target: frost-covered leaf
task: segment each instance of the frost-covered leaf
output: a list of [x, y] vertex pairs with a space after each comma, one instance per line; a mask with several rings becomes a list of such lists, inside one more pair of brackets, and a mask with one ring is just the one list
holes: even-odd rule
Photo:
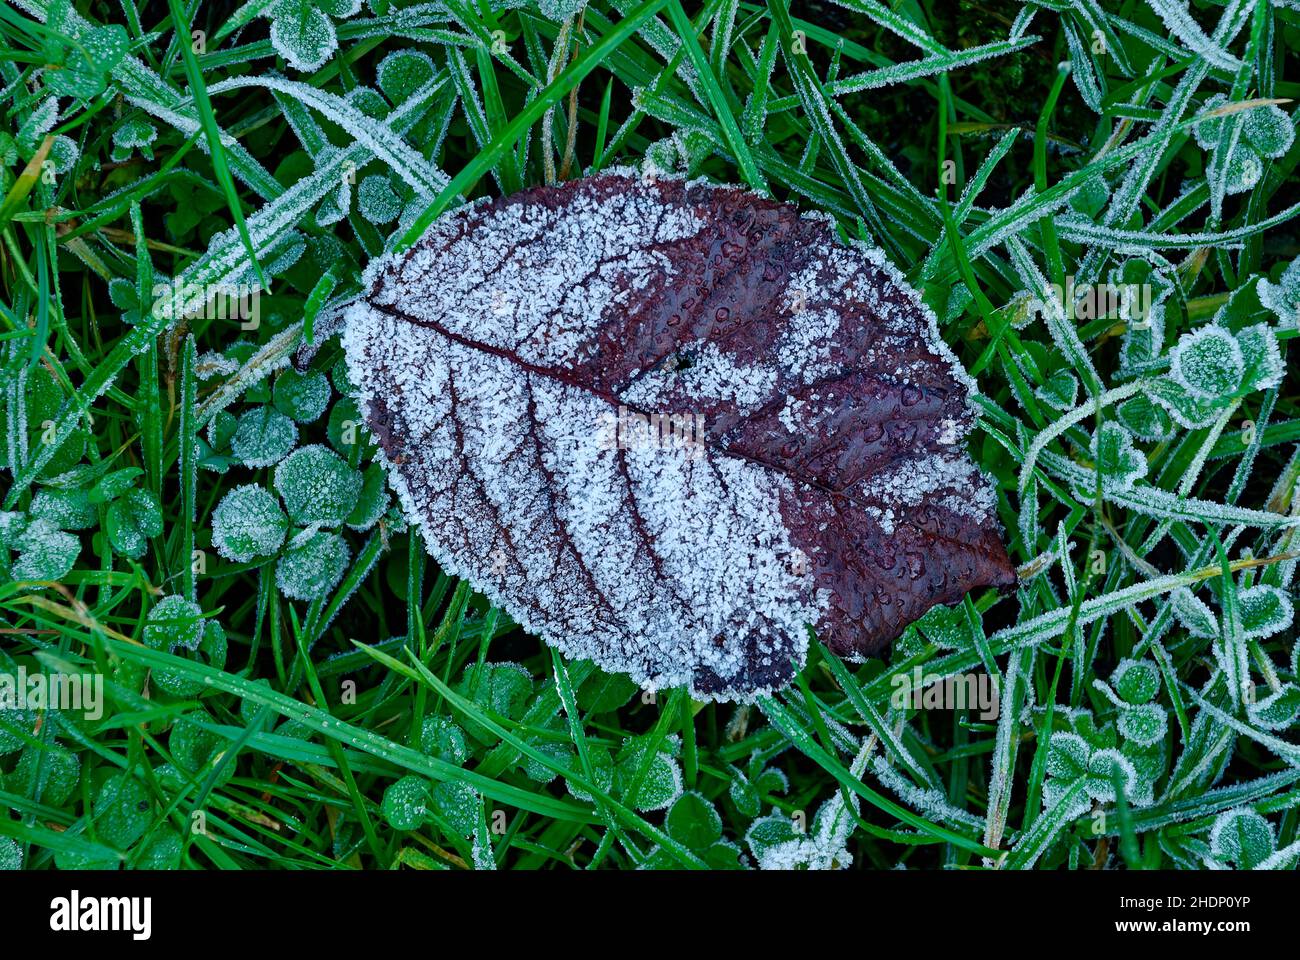
[[1295, 139], [1295, 129], [1290, 117], [1276, 104], [1268, 104], [1248, 110], [1243, 120], [1242, 133], [1257, 154], [1263, 157], [1274, 159], [1280, 158], [1289, 151]]
[[152, 144], [157, 139], [157, 132], [153, 125], [142, 119], [137, 118], [123, 123], [114, 128], [112, 136], [113, 147], [110, 158], [115, 162], [121, 162], [128, 159], [137, 149], [146, 160], [153, 160]]
[[[526, 668], [517, 663], [501, 662], [467, 666], [456, 690], [503, 719], [520, 719], [533, 690], [533, 678]], [[475, 739], [484, 744], [494, 744], [498, 738], [484, 726], [467, 720], [465, 730]]]
[[1288, 683], [1269, 695], [1247, 706], [1248, 716], [1253, 724], [1267, 730], [1277, 731], [1289, 729], [1300, 716], [1300, 687], [1294, 684]]
[[338, 46], [335, 28], [331, 19], [310, 0], [278, 0], [268, 9], [271, 17], [270, 37], [272, 45], [294, 69], [306, 72], [316, 71], [327, 62]]
[[351, 528], [363, 532], [371, 528], [381, 518], [388, 508], [389, 502], [386, 477], [381, 466], [377, 464], [373, 464], [363, 472], [363, 481], [356, 505], [347, 518], [347, 525]]
[[847, 848], [847, 842], [855, 824], [853, 817], [858, 801], [856, 795], [849, 794], [855, 807], [851, 810], [845, 802], [846, 791], [841, 791], [821, 806], [805, 834], [796, 830], [793, 819], [777, 812], [754, 822], [746, 834], [745, 840], [762, 870], [814, 870], [845, 869], [852, 864], [852, 857]]
[[[594, 746], [589, 750], [592, 769], [592, 777], [595, 784], [600, 790], [607, 793], [612, 790], [614, 778], [614, 761], [610, 751], [601, 747]], [[565, 777], [565, 786], [569, 793], [576, 799], [586, 802], [592, 802], [594, 796]]]
[[295, 524], [334, 527], [342, 526], [357, 506], [363, 486], [362, 475], [324, 445], [314, 444], [296, 450], [276, 467], [273, 484], [281, 496], [290, 517]]
[[1102, 479], [1103, 488], [1109, 492], [1122, 492], [1131, 490], [1138, 481], [1146, 476], [1148, 467], [1145, 455], [1135, 447], [1132, 436], [1122, 425], [1114, 422], [1102, 423], [1097, 435], [1093, 437], [1092, 452]]
[[703, 850], [722, 837], [722, 820], [714, 806], [701, 794], [695, 791], [689, 791], [681, 794], [669, 810], [664, 823], [665, 829], [672, 838], [691, 850]]
[[1147, 660], [1123, 659], [1111, 675], [1111, 682], [1120, 698], [1130, 704], [1137, 705], [1149, 703], [1160, 690], [1160, 677], [1159, 670], [1155, 664]]
[[387, 224], [397, 219], [401, 212], [402, 202], [390, 184], [387, 177], [371, 175], [364, 178], [359, 185], [357, 199], [359, 212], [365, 219], [374, 224]]
[[972, 422], [968, 379], [936, 332], [934, 318], [878, 251], [838, 243], [830, 223], [740, 191], [616, 171], [457, 210], [435, 223], [412, 251], [372, 263], [366, 276], [367, 297], [349, 310], [345, 343], [360, 407], [379, 442], [399, 499], [443, 569], [470, 580], [522, 625], [574, 657], [588, 658], [651, 687], [687, 683], [700, 697], [747, 697], [786, 683], [806, 654], [807, 623], [839, 654], [874, 653], [936, 603], [954, 603], [973, 587], [1015, 582], [994, 515], [994, 492], [963, 451]]
[[47, 25], [50, 29], [44, 33], [44, 62], [49, 65], [42, 73], [45, 88], [56, 95], [76, 97], [88, 101], [104, 91], [109, 75], [127, 53], [130, 43], [126, 28], [116, 24], [79, 29], [71, 27], [71, 3], [67, 0], [56, 0], [49, 5]]
[[1264, 584], [1258, 584], [1248, 589], [1239, 591], [1237, 595], [1237, 605], [1244, 639], [1266, 638], [1286, 630], [1294, 619], [1294, 608], [1291, 598], [1283, 591], [1276, 587]]
[[427, 54], [411, 49], [393, 51], [386, 55], [376, 69], [376, 81], [380, 89], [392, 104], [403, 103], [415, 92], [432, 80], [438, 68]]
[[1232, 864], [1239, 869], [1252, 869], [1271, 855], [1276, 848], [1276, 838], [1272, 824], [1252, 808], [1237, 808], [1220, 813], [1210, 830], [1209, 841], [1212, 854], [1219, 861]]
[[1266, 279], [1260, 280], [1257, 286], [1258, 296], [1264, 307], [1274, 313], [1282, 325], [1293, 328], [1300, 323], [1300, 256], [1286, 266], [1276, 282]]
[[1245, 361], [1240, 345], [1231, 332], [1215, 325], [1209, 324], [1183, 335], [1170, 353], [1170, 376], [1196, 399], [1215, 400], [1231, 395], [1241, 386], [1245, 370]]
[[1058, 731], [1052, 734], [1049, 743], [1046, 764], [1047, 772], [1053, 776], [1068, 781], [1077, 780], [1085, 774], [1091, 750], [1087, 742], [1080, 735]]
[[1117, 420], [1136, 438], [1145, 441], [1157, 441], [1169, 439], [1172, 434], [1170, 417], [1145, 394], [1139, 394], [1121, 403], [1116, 409]]
[[45, 519], [37, 518], [28, 523], [22, 533], [11, 540], [11, 547], [20, 553], [10, 570], [13, 579], [20, 581], [59, 581], [70, 572], [80, 552], [80, 542], [76, 536], [61, 531]]
[[7, 782], [7, 790], [18, 793], [53, 807], [61, 807], [71, 799], [80, 781], [81, 765], [78, 756], [64, 747], [49, 743], [41, 748], [29, 747], [24, 750]]
[[1117, 721], [1117, 727], [1122, 736], [1141, 746], [1149, 746], [1163, 741], [1167, 729], [1168, 717], [1164, 708], [1157, 704], [1148, 703], [1121, 709]]
[[1280, 385], [1285, 374], [1285, 366], [1276, 334], [1268, 325], [1260, 323], [1246, 328], [1236, 334], [1237, 340], [1242, 349], [1245, 366], [1244, 382], [1249, 389], [1256, 390], [1269, 389]]
[[1138, 778], [1132, 762], [1117, 749], [1107, 748], [1093, 752], [1089, 759], [1085, 784], [1088, 795], [1103, 802], [1114, 802], [1116, 798], [1115, 785], [1118, 780], [1127, 797], [1132, 798], [1132, 792], [1137, 783]]
[[669, 738], [646, 763], [646, 758], [650, 745], [644, 737], [628, 738], [615, 758], [613, 784], [615, 791], [630, 805], [641, 811], [652, 811], [668, 808], [681, 793], [683, 784], [681, 767], [675, 757], [676, 737]]
[[253, 468], [267, 467], [278, 463], [285, 458], [297, 443], [298, 435], [297, 429], [292, 419], [269, 405], [252, 407], [241, 414], [235, 431], [230, 441], [232, 453], [246, 466]]
[[465, 782], [458, 780], [449, 780], [434, 784], [430, 791], [430, 808], [448, 827], [455, 836], [467, 837], [474, 831], [478, 816], [479, 798], [477, 792]]
[[97, 509], [91, 501], [88, 492], [80, 489], [63, 489], [47, 487], [41, 489], [34, 497], [29, 511], [32, 518], [45, 520], [55, 527], [62, 530], [84, 530], [93, 527], [97, 520]]
[[145, 833], [155, 816], [153, 805], [148, 789], [130, 774], [123, 773], [110, 776], [100, 787], [93, 804], [96, 831], [100, 841], [119, 850], [125, 850]]
[[0, 837], [0, 871], [16, 871], [21, 869], [23, 861], [22, 850], [18, 843], [11, 837]]
[[1213, 612], [1205, 602], [1196, 596], [1187, 587], [1179, 587], [1171, 593], [1170, 600], [1172, 609], [1179, 622], [1192, 636], [1202, 639], [1218, 638], [1219, 633], [1218, 621]]
[[429, 792], [427, 782], [419, 776], [408, 774], [400, 778], [385, 789], [381, 803], [381, 813], [388, 824], [396, 830], [407, 831], [418, 829], [426, 820], [429, 810]]
[[1037, 396], [1045, 403], [1052, 408], [1062, 412], [1072, 409], [1076, 402], [1079, 386], [1078, 379], [1071, 371], [1063, 369], [1054, 373], [1035, 391]]
[[930, 642], [947, 649], [969, 649], [974, 641], [969, 617], [962, 606], [940, 606], [933, 607], [916, 625]]
[[221, 555], [231, 560], [242, 563], [260, 556], [268, 556], [276, 553], [283, 544], [289, 525], [288, 520], [275, 496], [264, 488], [254, 484], [236, 486], [228, 491], [212, 514], [212, 542]]
[[311, 423], [324, 413], [330, 398], [330, 385], [324, 374], [317, 371], [299, 372], [291, 367], [276, 379], [273, 394], [275, 408], [299, 423]]
[[584, 713], [598, 714], [616, 710], [625, 705], [638, 691], [638, 686], [623, 674], [611, 674], [596, 670], [581, 686], [576, 693], [577, 706]]
[[175, 595], [163, 598], [151, 609], [144, 625], [144, 643], [154, 649], [174, 653], [179, 649], [196, 650], [203, 639], [203, 612], [196, 603]]
[[1224, 411], [1227, 401], [1217, 398], [1203, 398], [1195, 395], [1179, 380], [1172, 376], [1156, 378], [1147, 385], [1148, 396], [1160, 405], [1177, 423], [1186, 428], [1193, 429], [1209, 426]]
[[115, 551], [125, 556], [135, 559], [144, 555], [148, 539], [160, 535], [163, 531], [163, 517], [158, 503], [151, 492], [139, 489], [131, 489], [111, 504], [106, 517], [105, 532]]
[[[228, 649], [224, 631], [217, 621], [205, 619], [199, 606], [180, 595], [170, 595], [160, 600], [149, 612], [143, 631], [143, 639], [146, 646], [181, 656], [192, 654], [189, 658], [219, 669], [224, 666]], [[152, 674], [154, 685], [175, 697], [193, 696], [203, 689], [203, 684], [197, 680], [172, 670], [155, 670]]]
[[560, 22], [574, 16], [586, 6], [587, 0], [538, 0], [538, 8], [542, 15], [555, 22]]
[[339, 534], [328, 531], [310, 529], [294, 537], [276, 565], [276, 583], [283, 595], [296, 600], [309, 601], [326, 596], [339, 582], [345, 573], [350, 556], [348, 545]]
[[419, 743], [419, 748], [422, 753], [459, 765], [467, 759], [469, 752], [464, 731], [454, 720], [444, 715], [425, 717], [422, 722]]

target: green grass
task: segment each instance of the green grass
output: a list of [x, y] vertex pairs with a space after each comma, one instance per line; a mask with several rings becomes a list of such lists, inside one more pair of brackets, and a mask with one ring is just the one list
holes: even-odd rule
[[[448, 0], [445, 18], [400, 12], [405, 3], [196, 4], [189, 30], [174, 30], [194, 4], [20, 0], [0, 8], [0, 387], [4, 513], [0, 524], [0, 674], [97, 675], [105, 682], [102, 717], [42, 709], [0, 712], [0, 866], [387, 869], [840, 866], [925, 869], [1294, 867], [1300, 856], [1300, 698], [1292, 617], [1300, 504], [1300, 394], [1291, 372], [1267, 376], [1269, 344], [1285, 359], [1300, 316], [1300, 249], [1294, 115], [1300, 12], [1266, 3], [1198, 1], [1189, 26], [1170, 3], [1047, 3], [1026, 23], [1018, 3], [601, 0], [561, 21], [525, 5]], [[436, 217], [468, 200], [620, 164], [645, 164], [751, 188], [835, 216], [844, 235], [876, 243], [922, 293], [981, 392], [971, 455], [995, 481], [1019, 589], [932, 612], [880, 658], [844, 663], [816, 642], [796, 683], [751, 705], [697, 704], [681, 689], [648, 694], [586, 662], [567, 662], [434, 564], [390, 503], [347, 391], [335, 321], [372, 257], [413, 242]], [[220, 504], [282, 516], [295, 494], [270, 465], [317, 443], [337, 452], [324, 465], [343, 514], [312, 538], [267, 523], [268, 545], [233, 560], [213, 542]], [[1000, 712], [900, 707], [895, 683], [914, 672], [997, 678]], [[1054, 290], [1105, 283], [1113, 273], [1158, 295], [1163, 329], [1064, 309]], [[185, 289], [256, 285], [258, 323], [217, 313]], [[299, 43], [286, 63], [285, 37], [308, 21], [336, 36], [336, 51]], [[1188, 370], [1207, 396], [1188, 400]]]

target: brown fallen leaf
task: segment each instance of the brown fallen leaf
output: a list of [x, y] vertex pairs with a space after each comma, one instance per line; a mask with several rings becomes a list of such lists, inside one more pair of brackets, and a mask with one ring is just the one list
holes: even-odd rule
[[735, 189], [616, 171], [462, 208], [442, 217], [412, 249], [371, 263], [362, 299], [349, 311], [344, 341], [360, 408], [380, 445], [392, 486], [434, 556], [449, 573], [466, 578], [525, 627], [572, 657], [585, 657], [652, 688], [688, 684], [696, 697], [745, 700], [787, 683], [806, 656], [809, 624], [836, 653], [854, 657], [877, 652], [932, 605], [955, 602], [976, 586], [1009, 586], [1016, 578], [1000, 538], [994, 490], [964, 452], [974, 385], [938, 335], [933, 316], [878, 251], [837, 241], [832, 221]]

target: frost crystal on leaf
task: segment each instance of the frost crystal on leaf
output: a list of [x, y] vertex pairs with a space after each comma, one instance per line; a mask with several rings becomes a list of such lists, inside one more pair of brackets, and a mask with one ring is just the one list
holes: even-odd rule
[[1229, 331], [1209, 324], [1183, 336], [1170, 352], [1171, 377], [1191, 395], [1199, 399], [1216, 399], [1233, 393], [1241, 384], [1244, 373], [1245, 363], [1241, 347]]
[[282, 594], [292, 599], [308, 601], [323, 597], [338, 584], [346, 570], [350, 555], [346, 541], [336, 533], [308, 529], [295, 537], [277, 563], [276, 570], [276, 582]]
[[255, 468], [270, 466], [279, 462], [292, 450], [298, 439], [297, 427], [289, 417], [268, 405], [249, 409], [240, 415], [236, 429], [230, 441], [232, 452], [246, 466]]
[[221, 555], [236, 562], [246, 562], [258, 556], [268, 556], [277, 552], [284, 541], [288, 525], [288, 520], [275, 497], [265, 489], [254, 483], [233, 488], [225, 495], [213, 514], [212, 523], [213, 544]]
[[688, 684], [699, 697], [747, 698], [785, 684], [806, 653], [808, 624], [840, 655], [876, 653], [936, 603], [953, 603], [974, 587], [1015, 582], [994, 514], [994, 492], [963, 451], [974, 418], [968, 399], [972, 383], [938, 336], [933, 316], [877, 250], [839, 244], [831, 222], [738, 190], [620, 171], [464, 207], [439, 219], [413, 248], [370, 264], [365, 297], [349, 310], [344, 341], [357, 399], [402, 505], [445, 570], [468, 579], [523, 625], [573, 657], [590, 658], [651, 688]]
[[276, 467], [274, 483], [293, 521], [298, 524], [337, 527], [345, 523], [358, 503], [363, 485], [362, 475], [349, 467], [343, 459], [323, 445], [315, 444], [297, 450]]

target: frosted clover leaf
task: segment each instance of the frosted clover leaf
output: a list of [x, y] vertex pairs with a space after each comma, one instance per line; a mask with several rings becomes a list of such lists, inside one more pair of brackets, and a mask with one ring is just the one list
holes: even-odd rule
[[1179, 587], [1172, 593], [1170, 598], [1173, 611], [1180, 624], [1194, 637], [1201, 639], [1210, 639], [1217, 638], [1219, 634], [1218, 622], [1213, 612], [1205, 602], [1196, 596], [1187, 587]]
[[1219, 399], [1232, 394], [1241, 384], [1245, 369], [1245, 361], [1241, 348], [1236, 339], [1228, 330], [1212, 325], [1207, 325], [1183, 336], [1170, 353], [1171, 376], [1192, 396], [1199, 399]]
[[[467, 666], [457, 687], [457, 691], [502, 718], [517, 720], [522, 717], [533, 688], [533, 679], [528, 670], [518, 663], [502, 662]], [[498, 738], [486, 727], [467, 719], [465, 729], [471, 737], [486, 745], [495, 744]]]
[[44, 519], [60, 530], [84, 530], [95, 526], [97, 519], [97, 509], [86, 491], [77, 489], [68, 489], [47, 487], [40, 490], [33, 499], [29, 513], [33, 519]]
[[71, 0], [53, 0], [49, 5], [46, 22], [47, 30], [42, 31], [46, 69], [41, 73], [45, 89], [60, 96], [71, 96], [88, 101], [100, 95], [107, 85], [108, 76], [127, 53], [130, 43], [126, 29], [120, 25], [96, 26], [77, 29], [70, 21], [74, 15]]
[[402, 209], [402, 202], [386, 177], [375, 175], [369, 175], [362, 180], [359, 186], [357, 197], [359, 211], [364, 218], [374, 224], [387, 224], [397, 219]]
[[140, 119], [134, 119], [121, 124], [114, 129], [112, 136], [113, 147], [111, 153], [111, 159], [115, 162], [122, 162], [128, 160], [134, 151], [138, 150], [141, 156], [151, 162], [154, 158], [152, 146], [157, 137], [157, 130], [149, 123]]
[[[1274, 103], [1248, 109], [1244, 115], [1230, 113], [1202, 119], [1194, 126], [1194, 136], [1203, 150], [1212, 150], [1231, 136], [1236, 125], [1240, 125], [1236, 141], [1231, 145], [1226, 164], [1222, 172], [1224, 193], [1233, 194], [1249, 190], [1258, 183], [1263, 173], [1265, 160], [1281, 158], [1289, 150], [1294, 141], [1294, 127], [1289, 117]], [[1223, 107], [1229, 103], [1224, 95], [1218, 94], [1205, 101], [1205, 113]]]
[[152, 493], [134, 488], [127, 491], [110, 505], [106, 519], [105, 532], [115, 551], [134, 560], [140, 557], [146, 552], [148, 539], [163, 534], [163, 519], [160, 507]]
[[1170, 370], [1168, 376], [1156, 378], [1147, 387], [1150, 398], [1160, 404], [1173, 419], [1183, 426], [1192, 429], [1209, 426], [1233, 399], [1252, 391], [1271, 388], [1280, 384], [1285, 371], [1276, 335], [1266, 324], [1257, 324], [1234, 333], [1215, 322], [1185, 333], [1169, 353]]
[[1160, 688], [1160, 677], [1158, 668], [1151, 661], [1124, 659], [1116, 668], [1111, 677], [1111, 682], [1118, 696], [1127, 703], [1135, 705], [1145, 704], [1154, 699]]
[[1242, 869], [1252, 869], [1267, 860], [1276, 849], [1276, 837], [1272, 824], [1253, 809], [1246, 807], [1225, 811], [1216, 818], [1209, 834], [1210, 851], [1215, 859]]
[[[171, 595], [160, 600], [147, 615], [142, 637], [146, 646], [180, 656], [192, 653], [192, 659], [218, 669], [224, 668], [227, 652], [227, 640], [219, 623], [204, 618], [199, 605], [179, 595]], [[178, 670], [156, 669], [152, 675], [154, 684], [160, 689], [175, 697], [193, 696], [205, 688], [200, 681]]]
[[285, 458], [297, 443], [298, 435], [296, 426], [288, 416], [268, 405], [254, 407], [243, 412], [239, 418], [233, 435], [230, 439], [231, 451], [245, 466], [252, 468], [267, 467], [278, 463]]
[[1117, 778], [1123, 788], [1127, 799], [1136, 804], [1149, 803], [1149, 799], [1140, 795], [1138, 774], [1131, 760], [1114, 747], [1096, 747], [1077, 733], [1058, 731], [1051, 734], [1046, 761], [1047, 778], [1043, 785], [1043, 804], [1045, 809], [1051, 809], [1062, 803], [1068, 802], [1065, 812], [1065, 819], [1077, 818], [1087, 811], [1091, 800], [1110, 802], [1115, 801], [1115, 783]]
[[682, 772], [676, 757], [679, 747], [679, 739], [674, 735], [665, 739], [652, 755], [648, 756], [651, 746], [646, 738], [629, 738], [614, 758], [613, 785], [617, 793], [634, 808], [641, 811], [652, 811], [668, 808], [683, 790]]
[[1291, 598], [1279, 588], [1263, 583], [1238, 592], [1238, 610], [1243, 636], [1247, 640], [1268, 638], [1290, 627], [1294, 618], [1294, 608]]
[[1130, 491], [1137, 481], [1146, 476], [1148, 466], [1144, 454], [1134, 446], [1133, 438], [1125, 428], [1117, 423], [1107, 422], [1102, 425], [1093, 440], [1092, 451], [1105, 489], [1112, 493]]
[[293, 538], [276, 565], [276, 582], [282, 594], [295, 600], [310, 601], [324, 596], [338, 584], [346, 570], [350, 555], [349, 549], [343, 538], [336, 533], [308, 528]]
[[407, 774], [385, 788], [381, 804], [381, 813], [390, 826], [399, 831], [410, 831], [420, 828], [427, 818], [429, 811], [429, 792], [427, 782], [419, 776]]
[[390, 502], [385, 478], [382, 468], [377, 464], [373, 464], [364, 472], [361, 490], [355, 507], [347, 519], [347, 526], [360, 532], [364, 532], [376, 524], [387, 510]]
[[270, 492], [255, 484], [234, 487], [223, 498], [213, 513], [212, 526], [213, 544], [222, 556], [237, 562], [247, 562], [257, 557], [275, 554], [283, 544], [288, 528], [288, 520], [278, 501]]
[[[847, 848], [847, 842], [855, 826], [853, 817], [857, 812], [858, 800], [856, 795], [841, 791], [820, 807], [806, 835], [798, 831], [792, 818], [780, 813], [775, 813], [754, 822], [746, 834], [745, 839], [760, 868], [766, 870], [808, 869], [812, 870], [845, 869], [852, 865], [852, 858]], [[847, 806], [844, 798], [847, 793], [854, 807]]]
[[1074, 407], [1077, 397], [1079, 385], [1078, 381], [1074, 374], [1066, 369], [1054, 373], [1035, 392], [1039, 399], [1058, 411], [1068, 411]]
[[324, 413], [330, 398], [330, 385], [324, 374], [317, 371], [300, 372], [291, 368], [280, 375], [275, 382], [273, 395], [275, 408], [298, 423], [311, 423]]
[[297, 524], [336, 527], [343, 525], [357, 505], [363, 488], [363, 476], [325, 446], [316, 444], [296, 450], [275, 469], [274, 482], [292, 520]]
[[369, 265], [364, 298], [349, 310], [344, 341], [359, 408], [380, 446], [392, 488], [443, 569], [472, 582], [519, 623], [572, 657], [589, 658], [650, 688], [687, 684], [701, 698], [747, 698], [785, 684], [806, 655], [808, 623], [836, 653], [857, 656], [877, 652], [936, 603], [954, 603], [976, 586], [1013, 584], [1014, 572], [1001, 541], [994, 492], [963, 451], [973, 420], [969, 380], [936, 332], [934, 317], [878, 251], [838, 243], [831, 222], [743, 192], [621, 170], [461, 208], [436, 222], [414, 248]]
[[[738, 869], [740, 849], [737, 845], [723, 838], [723, 822], [714, 805], [700, 793], [692, 791], [681, 794], [665, 816], [664, 829], [674, 841], [695, 853], [712, 869]], [[671, 868], [677, 865], [662, 848], [655, 847], [643, 863], [644, 868]]]
[[1265, 730], [1276, 731], [1286, 730], [1293, 726], [1300, 715], [1300, 687], [1293, 683], [1286, 683], [1264, 697], [1246, 706], [1251, 723]]
[[28, 520], [15, 513], [5, 539], [11, 549], [19, 554], [10, 569], [11, 577], [17, 581], [59, 581], [70, 572], [80, 552], [80, 542], [76, 536], [61, 531], [47, 520], [40, 518]]
[[270, 35], [272, 46], [295, 69], [306, 72], [312, 72], [325, 65], [338, 46], [336, 30], [331, 17], [345, 18], [355, 15], [360, 9], [360, 0], [275, 0], [265, 15], [271, 19]]
[[1281, 324], [1292, 327], [1300, 325], [1300, 258], [1296, 258], [1287, 265], [1276, 282], [1264, 278], [1259, 281], [1257, 287], [1258, 296], [1263, 306], [1276, 315]]
[[431, 811], [433, 815], [450, 835], [465, 837], [472, 833], [478, 818], [479, 797], [474, 789], [462, 781], [454, 779], [435, 783], [429, 793]]

